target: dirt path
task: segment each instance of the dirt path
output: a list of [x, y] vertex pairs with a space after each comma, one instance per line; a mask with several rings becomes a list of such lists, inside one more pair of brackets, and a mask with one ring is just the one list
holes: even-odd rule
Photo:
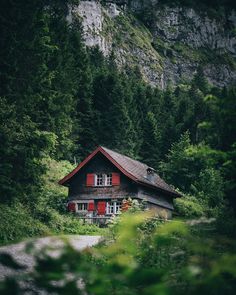
[[[66, 235], [68, 236], [63, 236], [63, 240], [59, 237], [49, 237], [41, 238], [29, 241], [26, 241], [16, 244], [0, 247], [0, 254], [5, 253], [10, 254], [15, 260], [15, 261], [24, 266], [26, 266], [26, 272], [30, 271], [34, 267], [35, 263], [33, 254], [26, 253], [25, 249], [30, 243], [33, 247], [35, 252], [39, 252], [46, 247], [50, 247], [50, 255], [54, 257], [59, 256], [63, 247], [65, 243], [65, 240], [69, 242], [73, 248], [79, 251], [84, 249], [88, 247], [91, 247], [97, 244], [101, 240], [101, 236], [86, 236], [70, 235]], [[13, 270], [0, 264], [0, 281], [4, 278], [18, 273], [18, 271]]]

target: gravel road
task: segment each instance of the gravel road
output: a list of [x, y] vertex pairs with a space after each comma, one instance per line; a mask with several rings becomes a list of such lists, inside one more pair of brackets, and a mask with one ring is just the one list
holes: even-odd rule
[[[59, 256], [64, 245], [66, 240], [76, 250], [80, 251], [88, 247], [91, 247], [97, 244], [101, 240], [101, 236], [90, 236], [66, 235], [68, 236], [63, 236], [63, 240], [59, 237], [46, 237], [28, 241], [26, 241], [16, 244], [0, 247], [0, 254], [5, 253], [9, 254], [13, 257], [15, 261], [22, 265], [26, 267], [26, 272], [31, 271], [35, 264], [33, 254], [26, 253], [25, 249], [30, 243], [33, 247], [34, 251], [38, 252], [46, 247], [50, 247], [50, 255], [54, 257]], [[4, 279], [5, 277], [14, 275], [18, 273], [18, 271], [13, 270], [0, 264], [0, 280]]]

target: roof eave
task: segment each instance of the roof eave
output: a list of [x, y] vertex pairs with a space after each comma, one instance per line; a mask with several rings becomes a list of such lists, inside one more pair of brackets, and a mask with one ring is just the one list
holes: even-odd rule
[[67, 182], [83, 167], [100, 151], [100, 147], [99, 147], [96, 149], [83, 160], [78, 166], [63, 178], [58, 182], [61, 185], [67, 186]]
[[106, 152], [103, 148], [103, 147], [100, 146], [96, 149], [90, 154], [73, 170], [67, 175], [58, 182], [60, 185], [67, 186], [70, 179], [81, 169], [95, 156], [100, 152], [110, 161], [126, 176], [132, 180], [137, 183], [163, 192], [175, 198], [178, 197], [182, 197], [182, 195], [176, 192], [172, 192], [156, 186], [156, 185], [149, 184], [145, 182], [143, 182], [139, 180], [133, 175], [127, 171]]
[[177, 192], [173, 191], [175, 192], [169, 191], [168, 190], [155, 186], [157, 185], [148, 184], [148, 183], [137, 180], [136, 182], [144, 186], [146, 186], [154, 189], [165, 193], [175, 198], [182, 197], [182, 195]]
[[135, 181], [137, 181], [137, 178], [132, 175], [132, 174], [128, 172], [118, 163], [100, 146], [97, 149], [88, 156], [73, 170], [67, 175], [58, 182], [60, 185], [67, 186], [68, 181], [83, 167], [99, 152], [100, 152], [109, 160], [125, 175], [129, 178]]

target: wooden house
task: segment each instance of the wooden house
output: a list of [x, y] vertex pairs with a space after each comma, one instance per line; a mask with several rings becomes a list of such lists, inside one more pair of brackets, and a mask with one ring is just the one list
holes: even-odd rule
[[121, 210], [122, 202], [129, 198], [139, 200], [146, 200], [147, 207], [154, 209], [160, 214], [169, 220], [172, 216], [173, 206], [173, 199], [181, 196], [172, 188], [150, 167], [143, 163], [104, 147], [100, 146], [85, 159], [69, 174], [59, 181], [59, 184], [69, 187], [68, 200], [68, 210], [73, 211], [81, 216], [94, 217], [98, 216], [103, 217], [109, 217], [117, 213]]

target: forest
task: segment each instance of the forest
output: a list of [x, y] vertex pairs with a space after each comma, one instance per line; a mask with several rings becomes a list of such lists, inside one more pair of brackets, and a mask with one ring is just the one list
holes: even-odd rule
[[[165, 224], [136, 208], [111, 226], [111, 232], [118, 237], [113, 244], [89, 251], [84, 256], [75, 252], [68, 246], [61, 258], [53, 262], [47, 257], [39, 261], [36, 283], [50, 292], [61, 294], [86, 294], [76, 288], [76, 279], [60, 288], [52, 287], [49, 282], [55, 274], [55, 280], [61, 278], [64, 269], [57, 266], [66, 261], [70, 270], [75, 272], [87, 282], [87, 294], [181, 294], [190, 294], [231, 294], [236, 286], [235, 251], [236, 223], [236, 181], [236, 85], [219, 88], [209, 84], [200, 65], [192, 81], [184, 80], [177, 85], [170, 85], [164, 90], [152, 87], [143, 81], [138, 68], [118, 69], [113, 55], [106, 57], [96, 48], [86, 48], [84, 44], [80, 18], [69, 25], [67, 21], [68, 5], [77, 5], [77, 0], [45, 1], [15, 0], [5, 1], [1, 1], [0, 23], [1, 30], [0, 43], [0, 208], [1, 212], [0, 231], [0, 244], [7, 244], [27, 238], [51, 234], [87, 234], [101, 231], [95, 226], [83, 225], [73, 216], [65, 212], [66, 192], [55, 183], [99, 145], [107, 147], [142, 161], [156, 169], [161, 176], [184, 196], [175, 201], [177, 221]], [[191, 226], [183, 225], [183, 220], [200, 220], [202, 218], [214, 220], [208, 237], [205, 229], [207, 224]], [[12, 282], [0, 283], [0, 291], [7, 293]], [[15, 294], [21, 294], [20, 288], [15, 281]], [[75, 258], [80, 262], [76, 265], [67, 261]], [[129, 240], [140, 241], [130, 245]], [[202, 239], [206, 241], [205, 248], [201, 243]], [[47, 263], [51, 263], [51, 267], [47, 268]], [[184, 252], [179, 256], [175, 253]]]

